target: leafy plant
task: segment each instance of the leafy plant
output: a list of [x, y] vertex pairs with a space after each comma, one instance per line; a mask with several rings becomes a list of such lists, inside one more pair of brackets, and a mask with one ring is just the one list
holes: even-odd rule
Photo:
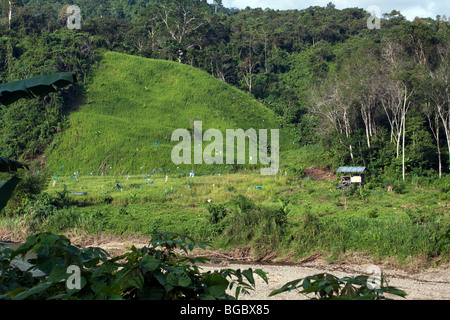
[[220, 234], [223, 230], [225, 228], [226, 224], [224, 220], [226, 217], [228, 213], [228, 209], [226, 208], [224, 204], [210, 204], [212, 203], [208, 204], [208, 210], [209, 214], [208, 221], [210, 225], [212, 236], [216, 236]]
[[289, 204], [289, 201], [287, 200], [278, 199], [278, 203], [279, 201], [281, 211], [283, 212], [286, 217], [288, 216], [291, 211], [292, 210], [288, 208]]
[[227, 214], [227, 210], [223, 204], [208, 204], [208, 211], [210, 215], [209, 218], [209, 222], [213, 224], [217, 224], [225, 218]]
[[101, 201], [103, 203], [108, 204], [112, 203], [113, 199], [114, 200], [112, 196], [109, 194], [104, 194], [103, 196], [102, 194]]
[[371, 285], [369, 276], [362, 275], [339, 278], [333, 275], [326, 273], [321, 273], [292, 281], [287, 283], [280, 288], [271, 292], [269, 296], [273, 296], [285, 292], [296, 290], [300, 293], [308, 296], [313, 294], [312, 300], [386, 300], [385, 294], [387, 293], [402, 297], [406, 296], [405, 292], [387, 284], [385, 279], [382, 275], [378, 286]]
[[[95, 299], [99, 300], [112, 299], [132, 300], [136, 299], [169, 300], [238, 299], [241, 293], [245, 294], [255, 288], [254, 274], [259, 275], [267, 284], [267, 278], [263, 270], [242, 270], [224, 269], [217, 271], [202, 272], [196, 264], [205, 262], [209, 259], [200, 257], [195, 258], [175, 253], [180, 251], [189, 254], [195, 247], [206, 248], [203, 244], [182, 235], [162, 232], [153, 234], [148, 247], [137, 248], [133, 246], [129, 252], [113, 258], [105, 251], [99, 248], [80, 248], [72, 245], [67, 237], [51, 234], [41, 234], [28, 237], [25, 243], [16, 250], [6, 249], [0, 252], [0, 299], [22, 300], [27, 299]], [[67, 272], [70, 265], [80, 268], [80, 287], [73, 289], [66, 285], [71, 274]], [[36, 258], [28, 260], [31, 266], [26, 272], [22, 272], [12, 263], [13, 259], [20, 256], [23, 258], [28, 253], [33, 253]], [[32, 277], [29, 271], [39, 271], [40, 275]], [[227, 290], [234, 290], [234, 295], [227, 294]]]
[[406, 184], [400, 181], [395, 181], [393, 185], [393, 191], [398, 194], [402, 194], [405, 193], [406, 189]]
[[47, 183], [47, 176], [44, 174], [37, 175], [28, 175], [23, 178], [17, 178], [19, 183], [17, 185], [14, 191], [9, 199], [4, 213], [6, 216], [19, 215], [26, 214], [29, 207], [31, 205], [36, 201], [36, 199], [46, 187]]
[[362, 188], [360, 188], [359, 191], [359, 196], [361, 200], [367, 200], [368, 195], [370, 194]]
[[[20, 183], [21, 179], [14, 175], [12, 178], [0, 185], [0, 213], [7, 204], [13, 193], [18, 184]], [[24, 163], [14, 160], [3, 157], [0, 157], [0, 172], [15, 172], [19, 169], [29, 169], [28, 165]]]
[[[450, 226], [442, 235], [438, 237], [438, 242], [440, 242], [441, 243], [439, 249], [441, 251], [449, 250], [450, 248]], [[442, 259], [439, 259], [436, 263], [436, 265], [439, 265], [442, 261]]]
[[61, 208], [65, 208], [69, 206], [71, 202], [69, 198], [68, 200], [68, 196], [67, 198], [68, 192], [65, 184], [64, 187], [62, 191], [58, 192], [56, 192], [56, 204]]
[[244, 195], [239, 194], [233, 198], [230, 202], [233, 205], [237, 207], [240, 212], [243, 212], [254, 209], [255, 207], [255, 205], [253, 201], [249, 198], [244, 196]]
[[136, 203], [137, 195], [136, 193], [130, 193], [128, 197], [131, 204], [132, 204]]
[[369, 218], [370, 218], [374, 219], [378, 217], [378, 210], [377, 208], [373, 208], [369, 210], [368, 213]]
[[11, 104], [23, 98], [28, 99], [33, 99], [41, 95], [47, 94], [51, 92], [55, 92], [57, 88], [61, 88], [66, 87], [77, 81], [76, 77], [74, 73], [67, 72], [63, 73], [53, 74], [30, 78], [26, 79], [3, 84], [0, 85], [0, 103], [6, 105]]
[[0, 185], [0, 212], [4, 209], [18, 184], [20, 183], [21, 179], [15, 176], [6, 182]]

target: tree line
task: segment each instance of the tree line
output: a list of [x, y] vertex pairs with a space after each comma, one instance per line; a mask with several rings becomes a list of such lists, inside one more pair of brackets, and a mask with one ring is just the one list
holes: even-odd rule
[[366, 165], [371, 173], [386, 173], [405, 178], [406, 173], [413, 172], [419, 175], [449, 173], [450, 137], [450, 111], [448, 91], [449, 45], [448, 21], [446, 16], [409, 21], [396, 10], [383, 15], [380, 29], [368, 30], [367, 23], [370, 13], [360, 8], [336, 9], [332, 2], [323, 7], [314, 6], [301, 10], [243, 9], [225, 8], [220, 0], [209, 4], [204, 0], [82, 0], [71, 3], [80, 7], [82, 19], [80, 30], [69, 30], [66, 25], [68, 5], [63, 1], [62, 0], [2, 1], [0, 17], [0, 75], [2, 82], [6, 82], [54, 72], [77, 72], [82, 82], [60, 95], [51, 95], [34, 102], [18, 103], [11, 107], [1, 109], [0, 153], [4, 156], [34, 157], [42, 152], [55, 133], [63, 129], [67, 106], [74, 107], [87, 76], [97, 60], [96, 49], [104, 49], [152, 58], [176, 61], [202, 69], [219, 79], [243, 90], [277, 112], [283, 119], [282, 125], [292, 130], [297, 144], [321, 143], [326, 148], [335, 165]]

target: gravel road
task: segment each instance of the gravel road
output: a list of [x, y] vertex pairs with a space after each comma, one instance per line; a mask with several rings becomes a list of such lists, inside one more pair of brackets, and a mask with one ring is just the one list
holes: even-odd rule
[[[241, 295], [239, 300], [306, 300], [310, 298], [295, 291], [283, 293], [269, 298], [270, 292], [281, 287], [287, 282], [308, 276], [320, 273], [327, 272], [339, 277], [364, 274], [368, 275], [372, 273], [368, 271], [372, 265], [350, 265], [340, 266], [316, 263], [304, 264], [300, 266], [296, 265], [273, 265], [237, 264], [231, 263], [227, 266], [219, 265], [208, 265], [202, 266], [204, 271], [219, 269], [227, 267], [235, 269], [262, 269], [267, 273], [268, 281], [268, 285], [256, 275], [256, 290], [249, 295]], [[407, 292], [406, 300], [450, 300], [450, 268], [431, 269], [424, 272], [411, 274], [404, 271], [396, 270], [389, 270], [379, 267], [390, 285]], [[404, 300], [403, 297], [385, 295], [395, 300]]]

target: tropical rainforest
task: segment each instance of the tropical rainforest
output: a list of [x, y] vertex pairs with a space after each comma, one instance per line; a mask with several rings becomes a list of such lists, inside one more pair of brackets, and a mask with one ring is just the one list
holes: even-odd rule
[[0, 152], [2, 156], [36, 160], [43, 153], [55, 134], [63, 130], [70, 110], [77, 107], [77, 99], [83, 92], [83, 85], [99, 58], [99, 49], [158, 59], [171, 60], [201, 69], [252, 96], [280, 116], [282, 126], [292, 132], [296, 144], [303, 145], [319, 143], [326, 149], [334, 165], [365, 165], [371, 174], [381, 173], [404, 179], [409, 172], [419, 176], [441, 175], [449, 172], [450, 128], [450, 111], [448, 85], [449, 63], [449, 38], [448, 21], [446, 16], [408, 21], [398, 10], [383, 14], [379, 29], [369, 29], [367, 25], [370, 13], [360, 8], [337, 9], [331, 2], [326, 7], [312, 6], [306, 9], [281, 11], [248, 7], [242, 10], [224, 7], [220, 0], [210, 4], [200, 0], [73, 1], [81, 10], [81, 29], [69, 29], [67, 7], [64, 1], [2, 1], [0, 17], [0, 79], [4, 83], [32, 76], [63, 72], [76, 72], [79, 82], [67, 90], [46, 96], [34, 101], [19, 102], [1, 110]]

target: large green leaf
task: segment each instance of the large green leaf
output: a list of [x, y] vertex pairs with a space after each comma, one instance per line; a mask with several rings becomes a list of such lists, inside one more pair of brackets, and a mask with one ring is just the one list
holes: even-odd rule
[[[29, 99], [35, 98], [41, 95], [55, 92], [57, 88], [65, 87], [77, 81], [74, 73], [58, 73], [56, 74], [46, 75], [12, 82], [3, 84], [0, 84], [0, 104], [7, 105], [13, 103], [22, 98]], [[20, 179], [15, 177], [0, 186], [0, 212], [5, 207]], [[29, 169], [27, 165], [21, 162], [2, 157], [0, 157], [0, 172], [11, 172], [21, 168]]]
[[42, 282], [44, 283], [40, 283], [32, 288], [26, 290], [16, 295], [13, 299], [16, 300], [23, 300], [29, 297], [30, 296], [34, 295], [46, 290], [54, 284], [51, 282]]
[[24, 163], [14, 160], [3, 157], [0, 157], [0, 172], [9, 172], [16, 171], [19, 169], [24, 168], [29, 169], [28, 165], [27, 165]]
[[217, 298], [225, 294], [229, 284], [229, 282], [226, 278], [221, 275], [217, 273], [211, 273], [204, 276], [204, 282], [207, 286], [206, 290], [206, 294], [210, 295], [216, 298]]
[[14, 190], [21, 180], [21, 179], [15, 176], [6, 182], [0, 185], [0, 213], [6, 205], [12, 194]]
[[155, 271], [159, 266], [160, 261], [154, 257], [149, 255], [145, 255], [140, 261], [140, 263], [142, 267], [151, 271]]
[[42, 95], [57, 91], [55, 89], [65, 87], [77, 81], [74, 73], [58, 73], [56, 74], [46, 75], [12, 82], [3, 84], [0, 84], [0, 103], [4, 105], [8, 105], [22, 98], [28, 99], [32, 99]]
[[[6, 205], [16, 187], [21, 180], [21, 179], [15, 176], [4, 183], [0, 185], [0, 213]], [[4, 157], [0, 157], [0, 172], [9, 172], [16, 171], [21, 168], [29, 169], [26, 164], [18, 161], [9, 159]]]

